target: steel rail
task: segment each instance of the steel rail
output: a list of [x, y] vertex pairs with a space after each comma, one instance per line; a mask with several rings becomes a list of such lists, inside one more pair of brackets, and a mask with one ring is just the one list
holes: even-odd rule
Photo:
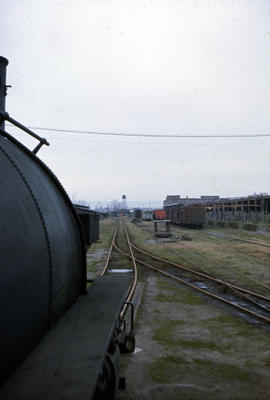
[[[243, 294], [243, 290], [246, 291], [246, 290], [215, 277], [210, 275], [206, 275], [190, 269], [179, 264], [174, 263], [172, 262], [153, 255], [143, 250], [142, 249], [138, 250], [139, 248], [135, 246], [136, 249], [142, 253], [147, 255], [158, 260], [174, 266], [180, 269], [183, 269], [188, 272], [194, 274], [198, 275], [203, 278], [208, 279], [216, 283], [226, 287], [229, 289], [238, 297], [245, 300], [267, 312], [270, 312], [270, 309], [263, 305], [259, 303], [245, 294]], [[262, 296], [255, 293], [248, 291], [251, 296], [252, 294], [254, 298], [255, 297]], [[266, 298], [264, 298], [264, 300], [270, 302], [270, 299]]]
[[[132, 248], [133, 246], [136, 250], [153, 258], [181, 269], [193, 274], [195, 274], [204, 278], [226, 286], [242, 292], [253, 296], [261, 299], [265, 301], [270, 302], [270, 298], [267, 297], [257, 293], [255, 293], [246, 289], [242, 288], [230, 283], [206, 274], [196, 271], [193, 270], [189, 268], [173, 262], [168, 260], [163, 259], [148, 252], [136, 246], [132, 243], [131, 242]], [[249, 301], [253, 301], [250, 298]]]
[[[174, 253], [181, 257], [184, 260], [190, 264], [198, 269], [198, 270], [207, 275], [214, 277], [213, 275], [201, 267], [181, 254], [178, 254], [175, 250]], [[194, 250], [193, 251], [194, 253]]]
[[[213, 259], [198, 251], [199, 250], [195, 251], [193, 249], [194, 253], [196, 253], [200, 256], [204, 257], [214, 263], [228, 269], [228, 268], [233, 272], [235, 273], [235, 271], [231, 268], [227, 266], [226, 266], [218, 261]], [[254, 279], [249, 278], [246, 276], [244, 276], [245, 279], [269, 291], [270, 289], [270, 287], [265, 285], [262, 283]], [[181, 255], [181, 257], [189, 263], [210, 276], [214, 276], [215, 275], [211, 274], [207, 271], [197, 265], [190, 260]], [[174, 234], [178, 234], [180, 232], [173, 232]], [[222, 238], [222, 236], [216, 236], [219, 238], [223, 239]], [[244, 275], [239, 272], [236, 272], [240, 275]], [[205, 232], [203, 233], [208, 233], [206, 232]], [[215, 236], [214, 235], [212, 236], [217, 237]]]
[[119, 227], [119, 222], [116, 226], [112, 240], [111, 244], [107, 258], [104, 268], [100, 275], [103, 276], [107, 270], [109, 265], [110, 260], [112, 251], [114, 244], [115, 240]]
[[[225, 265], [216, 260], [215, 260], [208, 256], [202, 253], [197, 250], [193, 250], [194, 253], [200, 255], [198, 256], [203, 257], [212, 262], [224, 268], [230, 269], [234, 274], [235, 272], [239, 275], [244, 276], [245, 279], [267, 290], [270, 290], [270, 287], [265, 285], [258, 281], [254, 279], [249, 278], [243, 274], [239, 272], [234, 270], [228, 266]], [[204, 271], [210, 275], [213, 276], [213, 275], [209, 273], [200, 267], [201, 270]], [[190, 260], [186, 259], [186, 261], [192, 264], [192, 263]], [[185, 259], [182, 255], [180, 256], [184, 259]], [[197, 265], [195, 264], [194, 264], [195, 266]]]
[[264, 243], [266, 242], [258, 241], [254, 240], [244, 239], [237, 237], [231, 236], [232, 239], [235, 240], [241, 241], [249, 243], [256, 245], [265, 247], [270, 248], [270, 244]]
[[219, 296], [209, 292], [194, 285], [182, 279], [175, 276], [150, 265], [140, 260], [137, 260], [139, 263], [159, 272], [162, 274], [182, 283], [183, 284], [211, 297], [215, 299], [223, 302], [236, 308], [241, 311], [251, 315], [254, 317], [264, 321], [270, 323], [270, 319], [250, 310], [246, 309], [246, 308], [229, 301]]
[[[136, 261], [142, 265], [143, 265], [162, 274], [179, 282], [191, 288], [211, 297], [222, 302], [234, 307], [243, 312], [261, 320], [265, 322], [270, 323], [270, 319], [250, 310], [246, 309], [246, 308], [229, 301], [219, 296], [200, 288], [199, 287], [188, 282], [171, 274], [164, 271], [145, 262], [136, 258]], [[128, 257], [130, 257], [129, 255], [122, 250], [117, 248], [117, 246], [114, 247], [119, 250], [120, 250], [120, 252]]]
[[[195, 267], [200, 271], [215, 279], [217, 279], [221, 282], [223, 282], [228, 285], [232, 288], [237, 290], [238, 291], [249, 294], [255, 297], [261, 298], [266, 301], [270, 302], [270, 298], [266, 297], [262, 295], [237, 286], [229, 282], [222, 280], [214, 275], [210, 273], [198, 265], [187, 258], [180, 254], [177, 254], [187, 262]], [[220, 263], [201, 253], [197, 251], [193, 251], [194, 253], [204, 257], [212, 262], [216, 263], [221, 266], [225, 268], [226, 268], [226, 266]], [[269, 288], [261, 283], [251, 279], [244, 276], [245, 279], [249, 280], [249, 281], [269, 290], [270, 288]], [[248, 300], [253, 302], [253, 300], [249, 298], [248, 299]], [[232, 272], [236, 272], [230, 268], [229, 268]], [[270, 311], [270, 310], [266, 308], [267, 311]], [[255, 301], [254, 304], [258, 304]], [[243, 274], [238, 273], [241, 275]]]
[[[200, 271], [217, 281], [222, 282], [222, 284], [228, 287], [234, 292], [236, 292], [236, 295], [243, 298], [270, 313], [270, 309], [268, 307], [264, 306], [248, 296], [252, 295], [254, 297], [261, 298], [263, 297], [263, 300], [266, 301], [270, 302], [270, 298], [264, 296], [257, 293], [239, 287], [229, 282], [222, 280], [199, 266], [195, 263], [191, 261], [187, 258], [181, 255], [179, 256], [184, 259], [187, 262], [194, 266]], [[209, 257], [205, 257], [211, 261], [212, 261]], [[195, 251], [195, 253], [199, 254], [200, 256], [200, 253]], [[256, 283], [250, 279], [249, 279], [251, 282]], [[264, 287], [264, 284], [260, 286]], [[245, 293], [247, 294], [242, 294]]]
[[[134, 281], [128, 293], [126, 300], [127, 303], [131, 301], [133, 295], [137, 284], [137, 267], [136, 263], [131, 246], [127, 232], [125, 226], [124, 227], [125, 233], [129, 248], [131, 256], [128, 256], [132, 259], [134, 271]], [[107, 258], [106, 263], [102, 272], [101, 271], [101, 276], [102, 276], [106, 273], [109, 266], [110, 261], [113, 248], [114, 247], [118, 248], [115, 243], [116, 237], [119, 231], [120, 223], [118, 223], [115, 229], [112, 240], [111, 244]], [[120, 319], [122, 319], [127, 309], [128, 305], [129, 304], [125, 304], [120, 314]]]
[[[126, 301], [126, 302], [130, 302], [133, 296], [134, 292], [136, 288], [138, 276], [137, 269], [136, 261], [134, 256], [130, 240], [129, 239], [128, 233], [126, 228], [124, 224], [123, 225], [130, 253], [130, 257], [132, 261], [133, 265], [134, 273], [134, 279], [133, 284], [129, 291]], [[124, 315], [128, 306], [129, 305], [125, 304], [120, 314], [120, 318], [123, 318]], [[114, 245], [116, 248], [116, 245], [114, 241]]]
[[[233, 236], [225, 234], [219, 235], [219, 234], [215, 232], [202, 230], [202, 231], [199, 232], [219, 239], [223, 239], [236, 240], [249, 243], [254, 245], [258, 245], [264, 247], [270, 248], [270, 244], [267, 243], [259, 240], [257, 242], [256, 238], [255, 240], [246, 239], [235, 236]], [[172, 234], [178, 235], [182, 232], [180, 231], [171, 231]], [[181, 229], [180, 226], [179, 229]]]
[[224, 234], [221, 235], [223, 236], [216, 235], [215, 232], [207, 231], [202, 231], [207, 234], [215, 237], [228, 239], [232, 240], [236, 240], [249, 243], [255, 245], [257, 245], [265, 247], [270, 248], [270, 244], [265, 243], [265, 242], [253, 240], [241, 238], [240, 237]]
[[[167, 263], [172, 265], [180, 269], [183, 269], [189, 273], [198, 275], [201, 277], [214, 281], [214, 282], [226, 287], [236, 296], [247, 301], [261, 309], [269, 313], [270, 309], [267, 307], [259, 303], [253, 298], [250, 297], [250, 295], [264, 300], [270, 302], [270, 299], [266, 297], [239, 287], [228, 282], [222, 280], [206, 272], [207, 275], [200, 273], [189, 268], [161, 258], [150, 253], [144, 250], [139, 248], [133, 244], [132, 244], [134, 248], [138, 251], [159, 261]], [[189, 262], [200, 270], [204, 272], [200, 267], [186, 259]]]

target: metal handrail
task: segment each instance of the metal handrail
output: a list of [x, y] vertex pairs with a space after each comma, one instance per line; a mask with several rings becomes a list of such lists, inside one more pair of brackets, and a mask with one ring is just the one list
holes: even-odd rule
[[37, 154], [37, 153], [43, 145], [45, 145], [49, 146], [49, 145], [48, 141], [44, 138], [41, 137], [11, 117], [9, 115], [7, 112], [4, 112], [0, 110], [0, 120], [5, 120], [9, 122], [20, 129], [27, 133], [39, 141], [39, 143], [32, 151], [32, 153]]

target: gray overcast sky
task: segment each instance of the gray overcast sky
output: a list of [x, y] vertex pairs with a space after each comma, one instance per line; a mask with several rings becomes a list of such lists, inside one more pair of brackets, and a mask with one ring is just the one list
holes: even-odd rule
[[[9, 59], [7, 83], [12, 85], [7, 98], [7, 111], [16, 119], [29, 126], [98, 131], [144, 133], [149, 134], [269, 134], [270, 74], [270, 2], [261, 0], [207, 0], [128, 1], [74, 0], [6, 0], [1, 3], [0, 54]], [[126, 193], [128, 200], [163, 200], [167, 193], [196, 196], [203, 194], [218, 194], [222, 196], [248, 195], [257, 192], [269, 192], [269, 161], [270, 137], [250, 138], [189, 139], [185, 138], [130, 138], [36, 131], [47, 138], [52, 146], [42, 148], [39, 155], [57, 175], [70, 195], [77, 199], [109, 201]]]

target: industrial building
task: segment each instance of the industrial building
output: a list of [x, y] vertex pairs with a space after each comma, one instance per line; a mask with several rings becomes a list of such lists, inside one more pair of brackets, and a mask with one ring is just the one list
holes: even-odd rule
[[258, 223], [266, 223], [270, 222], [270, 195], [264, 194], [256, 194], [245, 197], [231, 198], [225, 198], [217, 200], [207, 202], [207, 221], [211, 221], [215, 222], [222, 221], [236, 221]]
[[199, 198], [191, 198], [187, 196], [183, 197], [179, 195], [167, 195], [165, 200], [163, 202], [163, 207], [174, 205], [178, 205], [180, 204], [182, 205], [207, 204], [208, 201], [212, 201], [219, 200], [219, 196], [215, 195], [203, 195]]
[[163, 203], [164, 207], [176, 205], [204, 205], [206, 208], [206, 223], [225, 222], [261, 223], [270, 223], [270, 196], [266, 193], [260, 193], [242, 197], [221, 198], [216, 195], [203, 195], [199, 198], [182, 197], [179, 195], [168, 195]]

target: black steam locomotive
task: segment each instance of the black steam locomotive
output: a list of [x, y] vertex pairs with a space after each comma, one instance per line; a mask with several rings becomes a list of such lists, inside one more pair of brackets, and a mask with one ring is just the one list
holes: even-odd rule
[[[0, 332], [0, 399], [105, 399], [114, 398], [117, 392], [119, 380], [119, 353], [125, 337], [119, 315], [124, 303], [129, 284], [128, 277], [100, 276], [87, 290], [86, 249], [91, 242], [87, 217], [87, 210], [82, 210], [84, 230], [78, 214], [65, 191], [56, 177], [36, 155], [42, 145], [48, 145], [47, 141], [23, 126], [12, 118], [5, 112], [6, 78], [6, 67], [8, 62], [4, 57], [0, 57], [0, 179], [1, 183], [0, 210], [1, 229], [0, 238], [0, 305], [1, 309]], [[5, 121], [15, 125], [36, 138], [40, 142], [32, 152], [5, 131]]]

